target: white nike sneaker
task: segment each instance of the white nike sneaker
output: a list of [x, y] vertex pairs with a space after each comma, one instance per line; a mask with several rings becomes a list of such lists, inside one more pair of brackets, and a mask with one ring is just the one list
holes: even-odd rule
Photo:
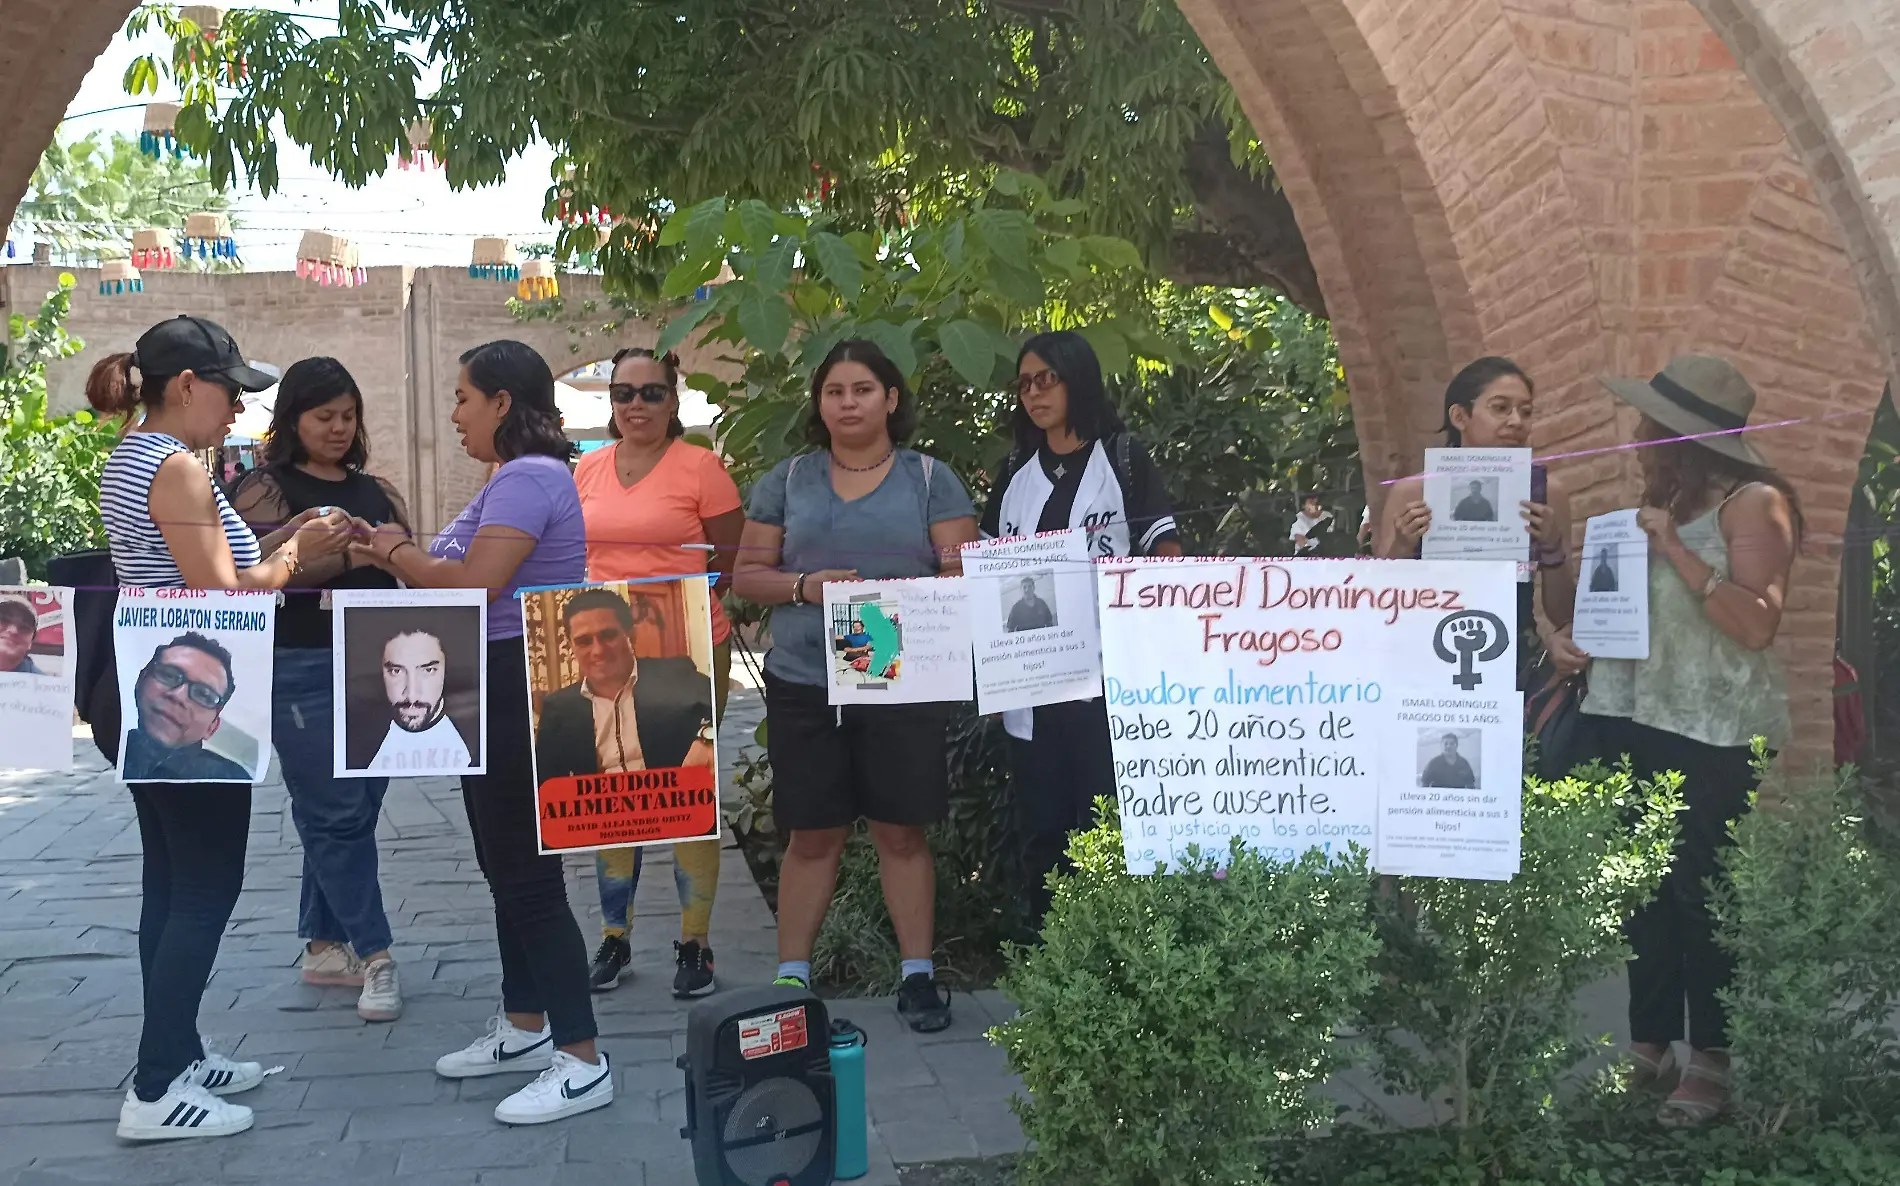
[[545, 1028], [537, 1033], [518, 1029], [502, 1014], [491, 1019], [485, 1035], [462, 1050], [442, 1056], [435, 1064], [436, 1073], [444, 1078], [459, 1079], [507, 1073], [544, 1071], [552, 1064], [555, 1052], [551, 1031]]
[[161, 1099], [151, 1102], [143, 1102], [129, 1089], [122, 1105], [117, 1134], [120, 1138], [133, 1141], [152, 1141], [233, 1135], [253, 1128], [254, 1114], [249, 1107], [220, 1100], [191, 1079], [192, 1072], [188, 1071], [176, 1079]]
[[614, 1088], [608, 1057], [600, 1052], [598, 1064], [589, 1064], [564, 1051], [556, 1050], [552, 1057], [552, 1064], [531, 1083], [501, 1101], [493, 1112], [497, 1121], [512, 1125], [528, 1125], [545, 1123], [606, 1106], [613, 1102]]
[[368, 1022], [391, 1022], [399, 1018], [403, 1009], [403, 1001], [396, 964], [388, 956], [366, 963], [364, 982], [357, 1006], [359, 1017]]
[[191, 1081], [217, 1096], [229, 1096], [252, 1090], [264, 1082], [267, 1073], [261, 1063], [236, 1061], [207, 1048], [205, 1057], [184, 1072]]
[[333, 945], [319, 952], [312, 951], [306, 943], [301, 968], [301, 978], [305, 983], [320, 986], [358, 987], [364, 983], [364, 965], [347, 946]]

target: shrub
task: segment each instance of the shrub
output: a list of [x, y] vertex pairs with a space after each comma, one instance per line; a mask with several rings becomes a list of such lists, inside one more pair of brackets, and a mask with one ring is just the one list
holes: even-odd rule
[[1736, 957], [1736, 972], [1725, 997], [1737, 1077], [1737, 1101], [1745, 1124], [1759, 1136], [1844, 1119], [1889, 1120], [1900, 1114], [1900, 1033], [1894, 1024], [1900, 999], [1900, 858], [1869, 833], [1856, 776], [1851, 772], [1759, 805], [1735, 825], [1736, 844], [1725, 856], [1730, 879], [1713, 887], [1712, 906], [1719, 921], [1718, 941]]
[[1621, 935], [1622, 920], [1653, 892], [1667, 869], [1674, 840], [1678, 777], [1638, 785], [1626, 771], [1607, 772], [1598, 764], [1560, 782], [1525, 781], [1521, 872], [1508, 882], [1399, 877], [1377, 896], [1374, 907], [1382, 947], [1377, 962], [1379, 984], [1366, 1007], [1376, 1072], [1387, 1092], [1415, 1094], [1439, 1105], [1439, 1124], [1451, 1127], [1464, 1152], [1483, 1160], [1515, 1131], [1550, 1118], [1559, 1080], [1606, 1040], [1580, 1040], [1576, 994], [1613, 970], [1628, 956]]
[[1021, 1008], [1021, 1016], [991, 1032], [1032, 1095], [1015, 1103], [1033, 1148], [1020, 1167], [1023, 1183], [1167, 1184], [1256, 1182], [1268, 1139], [1300, 1133], [1330, 1114], [1314, 1092], [1342, 1060], [1332, 1039], [1335, 1023], [1353, 1014], [1369, 988], [1375, 940], [1366, 917], [1368, 880], [1363, 855], [1332, 863], [1316, 851], [1291, 864], [1271, 861], [1235, 843], [1224, 872], [1205, 859], [1175, 874], [1128, 875], [1118, 822], [1111, 806], [1100, 824], [1071, 840], [1075, 874], [1058, 877], [1040, 948], [1013, 948], [1004, 990]]

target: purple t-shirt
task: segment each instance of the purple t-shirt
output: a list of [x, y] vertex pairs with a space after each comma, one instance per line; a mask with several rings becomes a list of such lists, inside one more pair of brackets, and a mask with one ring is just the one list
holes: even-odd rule
[[582, 511], [575, 482], [567, 464], [545, 455], [531, 454], [504, 463], [476, 496], [430, 544], [430, 555], [453, 559], [463, 558], [477, 530], [486, 526], [511, 528], [535, 537], [537, 544], [513, 575], [504, 596], [488, 603], [487, 636], [490, 640], [520, 637], [524, 633], [518, 591], [522, 587], [584, 583], [586, 576], [585, 543]]

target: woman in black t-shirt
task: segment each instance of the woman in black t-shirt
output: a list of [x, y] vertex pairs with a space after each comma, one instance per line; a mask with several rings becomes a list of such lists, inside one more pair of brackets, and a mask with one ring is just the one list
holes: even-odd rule
[[[387, 778], [333, 778], [333, 670], [330, 611], [321, 590], [395, 588], [397, 581], [377, 567], [358, 564], [344, 552], [306, 564], [294, 575], [277, 616], [272, 733], [304, 851], [299, 934], [306, 941], [301, 978], [312, 984], [362, 986], [357, 1012], [367, 1021], [392, 1021], [401, 1013], [402, 1001], [395, 965], [389, 954], [392, 937], [379, 885], [376, 831]], [[402, 499], [390, 483], [362, 472], [369, 456], [360, 388], [336, 359], [318, 357], [295, 363], [282, 376], [259, 467], [238, 484], [232, 500], [239, 514], [256, 529], [285, 522], [309, 507], [333, 507], [371, 523], [410, 526]]]
[[[1018, 403], [1012, 423], [1016, 446], [991, 491], [980, 526], [985, 537], [1000, 538], [1073, 528], [1086, 529], [1092, 557], [1183, 554], [1163, 479], [1144, 447], [1128, 433], [1105, 394], [1099, 361], [1085, 338], [1071, 331], [1059, 331], [1031, 337], [1018, 354]], [[1094, 798], [1116, 795], [1105, 701], [1099, 698], [1003, 713], [1004, 723], [1012, 738], [1012, 791], [1025, 819], [1028, 872], [1035, 880], [1030, 897], [1039, 918], [1050, 902], [1044, 875], [1062, 863], [1069, 832], [1092, 824]]]

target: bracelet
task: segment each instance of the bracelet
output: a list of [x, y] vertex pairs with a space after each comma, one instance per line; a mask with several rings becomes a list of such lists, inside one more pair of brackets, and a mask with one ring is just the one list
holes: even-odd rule
[[415, 546], [413, 539], [406, 538], [390, 549], [388, 553], [383, 557], [383, 563], [387, 564], [393, 562], [393, 556], [399, 551], [402, 546]]
[[791, 604], [796, 605], [806, 604], [804, 593], [805, 584], [809, 573], [800, 573], [795, 580], [792, 591], [792, 599]]
[[1701, 588], [1701, 600], [1706, 601], [1712, 595], [1716, 588], [1724, 582], [1723, 576], [1717, 571], [1712, 569], [1710, 575]]

